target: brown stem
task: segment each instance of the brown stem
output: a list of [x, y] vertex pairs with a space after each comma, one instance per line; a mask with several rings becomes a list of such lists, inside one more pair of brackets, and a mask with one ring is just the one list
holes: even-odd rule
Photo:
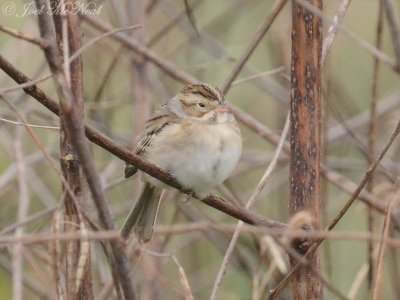
[[[380, 73], [380, 61], [376, 58], [374, 58], [374, 65], [372, 89], [371, 110], [371, 117], [369, 126], [368, 157], [368, 162], [371, 164], [376, 156], [376, 147], [377, 125], [378, 117], [377, 108]], [[372, 290], [374, 269], [374, 245], [371, 241], [368, 245], [368, 266], [369, 264], [368, 273], [368, 286], [370, 294]], [[376, 47], [379, 51], [382, 45], [383, 31], [383, 9], [382, 2], [379, 2], [378, 17], [376, 32]], [[368, 206], [368, 229], [372, 234], [374, 231], [374, 212], [371, 206]], [[372, 193], [374, 189], [374, 177], [372, 173], [367, 185], [367, 190]]]
[[[315, 221], [314, 226], [319, 226], [320, 210], [320, 162], [321, 140], [320, 136], [321, 126], [320, 83], [320, 64], [322, 44], [322, 20], [308, 10], [297, 3], [293, 1], [292, 10], [292, 68], [291, 83], [292, 87], [291, 100], [291, 129], [290, 182], [291, 197], [289, 205], [289, 211], [292, 216], [303, 210], [309, 210]], [[312, 255], [308, 255], [309, 265], [298, 269], [291, 278], [293, 299], [322, 299], [322, 285], [321, 278], [312, 269], [320, 270], [319, 254], [316, 250]], [[309, 4], [322, 9], [322, 0], [309, 0]], [[297, 264], [297, 260], [291, 258], [292, 267]], [[309, 249], [298, 249], [301, 254]]]
[[[42, 39], [46, 40], [49, 46], [44, 51], [48, 63], [51, 71], [54, 76], [54, 82], [60, 103], [60, 107], [59, 112], [63, 115], [65, 128], [68, 138], [77, 153], [97, 210], [102, 226], [107, 229], [114, 229], [115, 225], [101, 186], [99, 177], [95, 169], [93, 158], [86, 140], [84, 128], [81, 115], [75, 108], [74, 101], [74, 95], [70, 88], [70, 85], [63, 69], [63, 65], [59, 49], [56, 43], [55, 35], [52, 22], [51, 14], [45, 0], [36, 0], [36, 6], [40, 13], [38, 14], [39, 28]], [[123, 251], [123, 244], [117, 241], [110, 241], [113, 257], [112, 262], [112, 269], [118, 271], [113, 273], [115, 283], [120, 285], [126, 299], [134, 299], [135, 296], [130, 278], [127, 259]], [[61, 19], [60, 23], [54, 23], [59, 37], [60, 32], [65, 33]], [[67, 49], [65, 36], [61, 36], [63, 49]], [[57, 15], [53, 14], [56, 19]]]

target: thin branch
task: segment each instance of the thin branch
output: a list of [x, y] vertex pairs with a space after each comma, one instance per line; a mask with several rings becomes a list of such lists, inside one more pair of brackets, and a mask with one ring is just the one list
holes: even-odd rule
[[[371, 235], [368, 231], [363, 232], [355, 231], [351, 232], [347, 231], [332, 231], [328, 232], [324, 230], [315, 230], [311, 231], [297, 230], [287, 230], [283, 228], [275, 228], [257, 227], [245, 224], [241, 227], [243, 232], [263, 235], [270, 235], [278, 238], [284, 236], [291, 239], [295, 238], [308, 239], [319, 239], [323, 238], [327, 240], [357, 242], [372, 241], [376, 243], [384, 243], [393, 248], [400, 249], [400, 240], [396, 238], [384, 237], [376, 235]], [[25, 233], [18, 238], [13, 235], [4, 235], [0, 237], [1, 248], [11, 244], [21, 243], [29, 245], [39, 243], [53, 242], [55, 240], [65, 241], [86, 239], [92, 241], [97, 241], [115, 239], [121, 239], [119, 230], [102, 230], [98, 231], [89, 231], [87, 236], [83, 237], [80, 232], [48, 233]], [[225, 223], [216, 224], [211, 222], [206, 222], [202, 221], [194, 223], [186, 223], [171, 225], [162, 225], [158, 226], [158, 230], [154, 233], [155, 235], [178, 234], [193, 234], [198, 231], [204, 231], [211, 230], [224, 233], [232, 233], [235, 231], [237, 224]]]
[[221, 89], [224, 94], [229, 90], [233, 82], [240, 72], [245, 64], [248, 60], [256, 48], [259, 43], [267, 32], [287, 2], [287, 0], [276, 0], [275, 4], [271, 10], [270, 14], [259, 28], [255, 34], [252, 40], [241, 55], [240, 59], [236, 62], [227, 78], [226, 79]]
[[[290, 120], [288, 113], [281, 137], [272, 159], [267, 167], [265, 172], [253, 193], [249, 199], [245, 207], [248, 209], [250, 209], [258, 198], [261, 192], [264, 188], [278, 161], [279, 156], [281, 153], [285, 139], [289, 130]], [[233, 251], [239, 236], [243, 223], [242, 221], [239, 221], [236, 227], [226, 252], [214, 283], [210, 298], [212, 300], [216, 299], [217, 291], [221, 283], [227, 267], [229, 259]]]
[[185, 11], [190, 24], [191, 24], [197, 36], [200, 37], [199, 31], [196, 24], [196, 20], [193, 13], [193, 7], [191, 7], [187, 0], [183, 0], [185, 8]]
[[14, 121], [0, 117], [0, 121], [4, 121], [3, 122], [17, 125], [26, 126], [33, 128], [49, 129], [54, 130], [58, 130], [61, 128], [58, 126], [47, 126], [41, 125], [25, 124], [21, 122]]
[[44, 49], [48, 46], [45, 40], [41, 38], [37, 37], [29, 36], [22, 33], [12, 28], [9, 28], [2, 25], [0, 25], [0, 31], [1, 31], [19, 39], [23, 40], [36, 45]]
[[[0, 191], [6, 187], [16, 176], [17, 172], [16, 165], [15, 163], [8, 167], [8, 169], [4, 170], [0, 178]], [[25, 166], [29, 166], [33, 164], [35, 164], [39, 162], [43, 159], [43, 151], [39, 151], [35, 153], [25, 157], [24, 162]], [[45, 152], [54, 152], [51, 150], [45, 149]], [[1, 233], [3, 231], [0, 231], [0, 235]]]
[[233, 86], [257, 79], [261, 77], [273, 75], [284, 71], [284, 66], [280, 66], [280, 67], [267, 71], [252, 75], [244, 78], [238, 79], [232, 82], [231, 86]]
[[185, 296], [185, 300], [194, 300], [193, 294], [192, 294], [188, 280], [184, 270], [182, 266], [179, 262], [175, 255], [172, 255], [172, 258], [175, 264], [177, 265], [179, 273], [180, 276], [179, 276], [183, 290], [183, 292]]
[[389, 206], [388, 211], [385, 217], [383, 226], [382, 231], [382, 241], [379, 246], [379, 250], [378, 259], [375, 277], [376, 278], [374, 287], [373, 291], [373, 295], [372, 299], [377, 300], [382, 299], [381, 289], [383, 282], [383, 267], [385, 254], [387, 246], [383, 241], [385, 239], [389, 236], [389, 231], [391, 220], [391, 214], [393, 206], [398, 195], [398, 191], [400, 184], [400, 175], [397, 181], [390, 196], [389, 202]]
[[[115, 68], [119, 59], [124, 49], [121, 45], [118, 51], [114, 56], [112, 60], [104, 73], [104, 75], [100, 82], [99, 86], [93, 97], [93, 102], [94, 104], [93, 109], [98, 109], [100, 102], [107, 83], [110, 79], [111, 75]], [[112, 107], [117, 104], [115, 103], [111, 103]], [[119, 105], [118, 102], [117, 105]], [[88, 107], [88, 105], [85, 106]]]
[[[44, 286], [36, 281], [33, 277], [28, 275], [28, 273], [24, 273], [23, 276], [23, 280], [24, 286], [28, 288], [32, 293], [36, 295], [41, 299], [47, 299], [51, 298], [51, 297], [50, 293], [46, 290]], [[12, 267], [10, 263], [4, 256], [0, 256], [0, 268], [1, 268], [7, 272], [12, 274]]]
[[[347, 129], [349, 128], [353, 129], [360, 128], [369, 124], [370, 118], [370, 114], [371, 114], [369, 110], [366, 110], [346, 121], [346, 125], [340, 124], [330, 128], [327, 133], [329, 142], [331, 142], [339, 139], [346, 135], [348, 131]], [[382, 98], [377, 101], [377, 114], [381, 116], [387, 113], [392, 111], [393, 109], [397, 108], [400, 103], [400, 92], [397, 90], [382, 99]]]
[[[152, 47], [162, 39], [160, 38], [167, 36], [167, 33], [179, 22], [185, 17], [186, 13], [186, 8], [185, 8], [175, 16], [170, 18], [168, 23], [164, 25], [161, 29], [150, 38], [147, 44], [147, 45], [150, 49]], [[197, 0], [192, 3], [191, 11], [193, 12], [195, 8], [199, 6], [205, 0]]]
[[9, 226], [4, 228], [0, 231], [0, 236], [4, 235], [9, 232], [14, 230], [21, 226], [23, 226], [38, 219], [42, 218], [52, 213], [59, 208], [59, 205], [55, 205], [55, 206], [48, 208], [47, 209], [30, 216], [25, 218], [25, 219], [18, 222], [16, 222]]
[[[337, 224], [346, 213], [352, 205], [369, 180], [370, 176], [375, 170], [393, 143], [400, 132], [400, 120], [399, 120], [396, 127], [393, 132], [388, 141], [380, 153], [378, 157], [369, 167], [366, 173], [357, 188], [348, 200], [335, 217], [326, 228], [327, 231], [331, 231]], [[303, 266], [298, 262], [290, 271], [271, 292], [270, 299], [275, 299], [278, 295], [288, 283], [291, 277], [298, 270]], [[313, 253], [320, 245], [324, 241], [323, 237], [315, 243], [307, 252], [303, 257], [307, 257]]]
[[[134, 26], [130, 26], [121, 28], [117, 28], [105, 33], [98, 36], [92, 39], [84, 45], [77, 51], [70, 56], [69, 57], [68, 62], [71, 63], [75, 60], [85, 51], [92, 46], [101, 39], [105, 37], [110, 36], [114, 34], [119, 32], [138, 29], [143, 28], [143, 25], [132, 25]], [[4, 94], [31, 86], [42, 82], [52, 77], [52, 75], [46, 75], [46, 76], [31, 81], [24, 84], [21, 84], [16, 87], [10, 88], [0, 89], [0, 94]], [[1, 30], [1, 26], [0, 24], [0, 28]], [[63, 64], [66, 65], [66, 63]]]
[[393, 132], [388, 141], [381, 151], [378, 157], [369, 167], [367, 171], [359, 185], [350, 198], [342, 208], [338, 214], [331, 222], [327, 228], [329, 231], [333, 229], [344, 215], [354, 202], [370, 178], [371, 174], [373, 174], [379, 164], [384, 157], [391, 146], [397, 137], [400, 132], [400, 120], [399, 120], [396, 127]]
[[[119, 32], [112, 35], [111, 37], [116, 40], [120, 42], [127, 47], [132, 50], [141, 55], [153, 63], [161, 69], [167, 74], [173, 78], [181, 82], [188, 83], [195, 83], [199, 82], [197, 79], [177, 68], [176, 68], [174, 64], [164, 59], [160, 58], [157, 54], [134, 39], [120, 32]], [[91, 25], [99, 30], [104, 32], [108, 32], [113, 30], [113, 28], [110, 24], [99, 18], [82, 15], [82, 19], [89, 23]]]
[[339, 25], [343, 20], [346, 13], [351, 0], [342, 0], [333, 18], [332, 22], [329, 27], [328, 31], [325, 38], [323, 42], [321, 58], [321, 66], [324, 66], [325, 64], [326, 59], [333, 44], [335, 38], [339, 30]]
[[[18, 181], [19, 199], [17, 217], [17, 222], [19, 222], [26, 218], [29, 208], [30, 200], [27, 182], [26, 171], [25, 166], [23, 162], [23, 155], [21, 142], [22, 132], [22, 128], [17, 128], [17, 135], [14, 144], [14, 148], [16, 159], [18, 175]], [[13, 300], [22, 300], [23, 298], [23, 245], [17, 242], [12, 249], [12, 264], [13, 272], [12, 280]], [[15, 231], [15, 237], [18, 238], [23, 235], [24, 229], [23, 227], [18, 227]]]
[[392, 0], [383, 0], [381, 1], [384, 7], [387, 20], [392, 40], [393, 47], [397, 62], [397, 67], [399, 71], [400, 69], [400, 23], [399, 16], [395, 13], [397, 12], [396, 7]]
[[[369, 127], [368, 154], [368, 162], [372, 163], [376, 155], [376, 146], [378, 119], [377, 108], [377, 104], [379, 92], [380, 73], [380, 61], [375, 57], [374, 62], [373, 80], [372, 84], [370, 112], [371, 116]], [[376, 46], [379, 51], [381, 49], [383, 37], [383, 9], [382, 2], [379, 2], [378, 17], [376, 28]], [[368, 271], [368, 286], [369, 292], [371, 292], [373, 283], [374, 261], [374, 245], [371, 243], [368, 244], [368, 262], [369, 266]], [[374, 229], [375, 219], [373, 210], [370, 205], [368, 208], [368, 217], [367, 219], [369, 232], [373, 233]], [[373, 194], [374, 188], [374, 175], [372, 175], [367, 185], [367, 190]]]
[[[0, 95], [0, 97], [19, 118], [26, 129], [31, 136], [34, 142], [39, 149], [40, 149], [44, 156], [46, 160], [49, 164], [52, 170], [54, 170], [58, 175], [62, 175], [61, 174], [59, 170], [57, 168], [50, 155], [46, 150], [41, 143], [39, 139], [32, 129], [28, 126], [28, 124], [23, 116], [19, 113], [17, 109], [11, 102], [7, 100], [4, 96]], [[62, 180], [66, 180], [65, 179], [61, 176]]]
[[354, 280], [350, 288], [348, 293], [348, 297], [350, 300], [354, 300], [357, 294], [358, 290], [359, 290], [368, 274], [368, 264], [364, 264], [360, 269], [356, 275]]
[[[364, 49], [376, 57], [381, 61], [387, 65], [394, 71], [400, 74], [400, 70], [394, 60], [386, 54], [379, 50], [375, 47], [349, 30], [343, 26], [337, 23], [337, 28], [348, 37], [352, 40], [360, 47]], [[301, 5], [317, 16], [321, 18], [323, 22], [330, 24], [332, 23], [332, 20], [328, 17], [320, 10], [304, 0], [293, 0]]]
[[69, 57], [69, 63], [73, 62], [76, 58], [77, 58], [85, 51], [92, 46], [101, 39], [106, 37], [111, 36], [119, 32], [134, 30], [140, 29], [143, 28], [143, 25], [131, 25], [133, 26], [129, 26], [120, 28], [116, 28], [106, 32], [94, 38], [89, 41], [78, 50]]
[[51, 75], [46, 75], [44, 77], [32, 80], [29, 82], [22, 84], [18, 85], [17, 87], [0, 89], [0, 94], [4, 94], [26, 88], [37, 84], [47, 80], [51, 78], [53, 76]]
[[60, 241], [86, 240], [92, 241], [113, 240], [117, 240], [122, 241], [119, 230], [103, 230], [101, 231], [95, 231], [97, 232], [88, 231], [84, 237], [81, 232], [77, 231], [73, 232], [53, 233], [23, 234], [18, 237], [14, 236], [4, 236], [0, 237], [0, 245], [14, 244], [21, 243], [28, 245], [37, 243], [54, 242], [55, 240]]
[[[242, 232], [264, 235], [269, 235], [278, 238], [284, 236], [291, 240], [296, 238], [307, 239], [319, 239], [323, 238], [327, 240], [344, 241], [348, 241], [352, 242], [356, 241], [360, 242], [371, 241], [375, 243], [384, 243], [393, 248], [400, 248], [400, 239], [379, 236], [366, 231], [336, 231], [314, 230], [310, 231], [300, 230], [291, 230], [276, 228], [256, 227], [245, 223], [242, 227]], [[216, 224], [208, 221], [198, 221], [200, 222], [183, 223], [171, 225], [159, 225], [154, 235], [181, 234], [192, 234], [197, 231], [203, 232], [206, 231], [214, 231], [232, 234], [235, 230], [238, 224], [224, 223], [220, 223]]]

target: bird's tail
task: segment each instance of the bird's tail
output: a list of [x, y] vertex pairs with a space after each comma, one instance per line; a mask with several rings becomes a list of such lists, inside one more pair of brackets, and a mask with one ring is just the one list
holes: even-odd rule
[[140, 243], [144, 243], [150, 240], [153, 232], [153, 227], [155, 223], [156, 218], [160, 201], [161, 191], [148, 183], [146, 183], [141, 194], [139, 198], [134, 205], [129, 213], [127, 218], [121, 230], [121, 234], [124, 239], [126, 239], [130, 236], [132, 229]]

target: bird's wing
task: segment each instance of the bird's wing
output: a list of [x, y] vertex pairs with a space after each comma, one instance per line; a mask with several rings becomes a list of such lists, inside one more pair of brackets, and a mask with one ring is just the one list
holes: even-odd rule
[[167, 105], [163, 105], [157, 110], [156, 110], [150, 119], [146, 121], [145, 128], [139, 136], [137, 145], [135, 149], [135, 154], [141, 156], [145, 156], [146, 148], [150, 145], [153, 138], [168, 126], [179, 123], [181, 122], [180, 118], [170, 111]]
[[[138, 137], [137, 147], [134, 149], [134, 153], [139, 156], [145, 158], [147, 148], [151, 143], [154, 137], [158, 134], [168, 126], [175, 124], [180, 123], [180, 118], [174, 114], [170, 112], [166, 106], [161, 106], [152, 116], [146, 123], [144, 129]], [[125, 179], [133, 175], [137, 172], [137, 168], [134, 166], [126, 164], [125, 171]]]

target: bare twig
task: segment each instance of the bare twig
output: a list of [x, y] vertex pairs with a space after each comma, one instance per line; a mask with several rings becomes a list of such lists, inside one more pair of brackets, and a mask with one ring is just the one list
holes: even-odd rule
[[[170, 18], [169, 22], [150, 38], [147, 44], [148, 47], [150, 48], [160, 41], [163, 36], [167, 36], [165, 35], [175, 26], [177, 22], [179, 22], [183, 19], [186, 14], [186, 8], [185, 8], [174, 17]], [[204, 0], [197, 0], [192, 3], [191, 10], [191, 12], [193, 12], [195, 8], [199, 6], [203, 1]]]
[[188, 280], [185, 272], [182, 266], [179, 262], [175, 255], [173, 255], [171, 256], [178, 269], [179, 273], [179, 277], [183, 288], [183, 292], [185, 297], [185, 300], [194, 300], [193, 294], [192, 294]]
[[[124, 50], [122, 46], [121, 45], [118, 51], [114, 56], [108, 67], [104, 73], [104, 75], [100, 82], [99, 86], [93, 98], [93, 101], [95, 104], [94, 108], [98, 108], [101, 99], [106, 86], [106, 84], [109, 80], [110, 77], [116, 66], [121, 54], [122, 54], [123, 50]], [[112, 103], [113, 106], [116, 103]]]
[[[278, 238], [284, 236], [291, 239], [295, 238], [310, 239], [323, 239], [339, 241], [359, 242], [372, 241], [376, 243], [384, 243], [396, 249], [400, 248], [400, 242], [397, 238], [384, 237], [376, 235], [372, 235], [366, 231], [335, 231], [315, 230], [311, 231], [297, 230], [291, 230], [289, 231], [284, 228], [275, 228], [257, 227], [246, 224], [241, 228], [243, 232], [263, 235], [267, 234]], [[184, 223], [172, 225], [159, 225], [155, 235], [180, 234], [192, 234], [197, 231], [205, 231], [209, 230], [232, 234], [235, 230], [238, 224], [224, 223], [215, 224], [207, 221], [202, 221], [194, 223]], [[13, 235], [4, 235], [0, 237], [0, 241], [1, 247], [5, 247], [6, 245], [19, 243], [28, 244], [44, 243], [51, 242], [55, 240], [63, 241], [72, 240], [79, 240], [83, 239], [81, 232], [67, 233], [47, 233], [25, 233], [18, 238]], [[120, 239], [119, 230], [101, 230], [99, 231], [88, 231], [88, 235], [83, 238], [91, 241], [97, 241], [115, 239]]]
[[47, 209], [30, 216], [22, 220], [2, 229], [0, 232], [0, 236], [4, 235], [9, 232], [12, 231], [21, 226], [23, 226], [29, 223], [46, 216], [53, 213], [55, 210], [59, 208], [59, 206], [57, 205]]
[[[378, 259], [375, 277], [375, 283], [373, 291], [373, 295], [372, 300], [378, 300], [383, 298], [381, 292], [383, 281], [383, 267], [385, 254], [387, 246], [382, 240], [379, 246], [379, 250]], [[400, 185], [400, 176], [395, 185], [392, 193], [389, 200], [389, 207], [387, 213], [385, 217], [383, 226], [382, 231], [382, 238], [384, 239], [388, 237], [391, 220], [391, 213], [393, 206], [396, 201], [396, 197], [398, 197], [398, 189]]]
[[[261, 192], [264, 188], [273, 170], [274, 170], [280, 154], [290, 126], [290, 119], [288, 114], [283, 130], [281, 137], [272, 159], [267, 167], [265, 172], [253, 193], [249, 199], [245, 207], [248, 209], [250, 209], [258, 198]], [[234, 248], [239, 237], [240, 231], [243, 225], [243, 221], [239, 221], [236, 227], [227, 250], [224, 256], [224, 258], [219, 270], [211, 293], [210, 300], [216, 299], [217, 291], [221, 283], [227, 267], [228, 262]]]
[[233, 67], [232, 70], [226, 79], [221, 89], [224, 94], [226, 94], [235, 79], [256, 48], [259, 43], [271, 26], [276, 18], [283, 8], [287, 2], [287, 0], [277, 0], [274, 5], [272, 9], [270, 14], [259, 28], [255, 34], [252, 40], [248, 45], [245, 50], [242, 54], [240, 58]]
[[[368, 154], [368, 159], [369, 163], [372, 163], [376, 155], [376, 145], [377, 129], [378, 123], [377, 104], [379, 93], [380, 71], [380, 62], [376, 57], [374, 60], [374, 70], [372, 86], [371, 107], [371, 119], [369, 129]], [[376, 47], [379, 51], [381, 48], [383, 36], [383, 11], [382, 2], [379, 2], [378, 17], [376, 31]], [[374, 251], [374, 245], [371, 243], [369, 243], [368, 248], [368, 262], [369, 266], [368, 271], [368, 288], [371, 293], [373, 283], [374, 263], [374, 259], [373, 255]], [[374, 231], [374, 225], [375, 221], [373, 209], [369, 206], [368, 209], [368, 228], [371, 233], [375, 232]], [[367, 190], [372, 193], [374, 189], [374, 175], [372, 174], [370, 179], [367, 185]]]
[[390, 32], [392, 40], [393, 47], [397, 62], [397, 67], [399, 71], [400, 69], [400, 22], [398, 14], [396, 14], [396, 7], [392, 0], [382, 0], [382, 4], [385, 10], [386, 17], [388, 21], [388, 25]]
[[333, 44], [335, 38], [339, 30], [338, 26], [343, 20], [346, 13], [351, 0], [342, 0], [329, 27], [328, 31], [325, 38], [323, 42], [321, 58], [321, 66], [324, 66], [325, 64], [326, 59]]
[[196, 20], [193, 13], [193, 7], [191, 7], [187, 0], [183, 0], [185, 8], [185, 11], [190, 24], [191, 24], [197, 36], [200, 37], [199, 31], [196, 24]]
[[89, 41], [78, 50], [69, 57], [69, 61], [70, 63], [74, 61], [77, 58], [85, 51], [92, 46], [101, 39], [106, 37], [111, 36], [119, 32], [135, 30], [143, 28], [143, 25], [131, 25], [133, 26], [129, 26], [120, 28], [116, 28], [106, 32], [94, 38]]
[[[204, 31], [203, 30], [201, 40], [198, 41], [203, 48], [213, 57], [217, 60], [226, 59], [233, 62], [236, 61], [235, 56], [229, 53], [226, 49], [225, 45], [219, 39]], [[278, 100], [284, 103], [288, 103], [289, 92], [277, 82], [271, 79], [261, 77], [254, 80], [255, 85], [264, 91], [274, 96]], [[243, 16], [241, 12], [245, 6], [253, 4], [257, 2], [250, 2], [242, 0], [234, 0], [236, 1], [231, 1], [229, 7], [227, 7], [223, 14], [218, 17], [216, 22], [220, 22], [227, 18], [234, 19]], [[242, 71], [244, 76], [251, 76], [259, 73], [259, 70], [246, 64], [245, 64]], [[181, 30], [187, 34], [189, 41], [191, 41], [194, 37], [193, 31], [182, 23], [178, 23]], [[168, 16], [172, 17], [175, 16], [176, 7], [173, 6], [163, 5], [164, 9]], [[176, 49], [180, 49], [179, 45]], [[216, 27], [220, 29], [220, 26]]]
[[53, 75], [48, 75], [41, 78], [35, 79], [27, 83], [18, 85], [17, 87], [0, 89], [0, 94], [4, 94], [22, 89], [35, 85], [51, 78], [52, 76]]
[[[400, 91], [395, 91], [384, 98], [379, 99], [377, 106], [377, 115], [381, 116], [391, 111], [397, 107], [400, 103]], [[346, 127], [354, 129], [359, 128], [368, 124], [370, 120], [371, 111], [366, 110], [361, 113], [346, 121]], [[330, 128], [327, 133], [328, 137], [327, 137], [330, 142], [334, 141], [342, 137], [347, 134], [347, 129], [341, 124], [335, 126]]]
[[[30, 200], [27, 183], [26, 172], [25, 167], [23, 163], [23, 156], [21, 142], [22, 128], [17, 128], [17, 136], [14, 145], [17, 165], [18, 175], [19, 203], [18, 207], [17, 220], [19, 222], [26, 218], [29, 208]], [[13, 294], [13, 299], [18, 300], [23, 300], [23, 254], [22, 256], [23, 248], [23, 244], [18, 243], [13, 247], [12, 254], [12, 260], [13, 276], [12, 280]], [[22, 235], [24, 231], [24, 227], [18, 227], [15, 232], [15, 237], [18, 238]]]
[[247, 82], [261, 77], [273, 75], [281, 72], [284, 71], [284, 67], [282, 66], [271, 70], [252, 75], [244, 78], [238, 79], [232, 82], [231, 86], [233, 86]]
[[[360, 47], [371, 53], [371, 54], [390, 67], [394, 71], [398, 73], [400, 72], [397, 67], [396, 62], [386, 54], [381, 51], [377, 49], [369, 43], [352, 32], [343, 26], [337, 23], [337, 28], [348, 37], [352, 40]], [[309, 10], [311, 12], [322, 19], [322, 21], [329, 24], [332, 22], [329, 17], [328, 17], [320, 10], [311, 5], [304, 0], [294, 0], [298, 3]]]
[[[156, 53], [149, 49], [132, 38], [127, 36], [121, 32], [117, 32], [111, 36], [113, 39], [117, 40], [130, 49], [136, 52], [156, 65], [166, 73], [173, 78], [181, 82], [188, 83], [192, 83], [199, 82], [198, 80], [191, 76], [178, 69], [170, 62], [160, 58]], [[82, 18], [94, 27], [104, 32], [108, 32], [113, 30], [113, 27], [108, 23], [104, 21], [99, 18], [86, 16], [83, 14]]]
[[84, 237], [81, 232], [77, 231], [75, 232], [53, 233], [26, 234], [18, 236], [20, 237], [10, 236], [4, 236], [0, 237], [0, 244], [5, 245], [10, 244], [23, 243], [26, 245], [38, 243], [52, 242], [56, 240], [60, 241], [83, 240], [95, 241], [108, 240], [121, 240], [121, 238], [118, 230], [105, 230], [94, 232], [88, 231]]
[[352, 300], [355, 299], [357, 293], [368, 274], [368, 264], [364, 264], [360, 269], [355, 277], [355, 278], [349, 290], [348, 294], [348, 298]]
[[[393, 132], [388, 141], [381, 151], [378, 157], [369, 167], [366, 173], [355, 191], [353, 192], [351, 196], [335, 217], [326, 228], [327, 231], [331, 231], [337, 224], [350, 208], [361, 191], [365, 186], [369, 180], [370, 176], [375, 170], [389, 149], [400, 132], [400, 120], [399, 120], [396, 127]], [[301, 267], [301, 263], [297, 263], [285, 277], [271, 292], [270, 298], [273, 299], [279, 294], [289, 281], [292, 275]], [[316, 250], [319, 246], [325, 239], [319, 239], [307, 252], [304, 256], [306, 257]]]
[[396, 127], [393, 132], [388, 141], [381, 151], [378, 157], [369, 167], [366, 173], [357, 188], [353, 193], [349, 200], [346, 203], [335, 218], [331, 222], [327, 228], [327, 230], [332, 230], [337, 224], [347, 211], [353, 203], [363, 188], [364, 188], [370, 177], [374, 172], [381, 161], [397, 137], [400, 132], [400, 120], [399, 120]]
[[31, 43], [36, 45], [44, 49], [48, 46], [47, 45], [46, 41], [38, 37], [29, 36], [22, 33], [12, 28], [9, 28], [5, 26], [1, 25], [0, 26], [0, 31], [1, 31], [19, 39], [24, 40]]
[[[121, 28], [117, 28], [105, 33], [98, 36], [94, 38], [88, 42], [77, 51], [71, 55], [67, 61], [70, 63], [74, 62], [82, 53], [92, 46], [101, 39], [119, 32], [139, 29], [143, 27], [143, 25], [134, 25], [130, 26]], [[24, 84], [21, 84], [16, 87], [0, 89], [0, 94], [4, 94], [21, 89], [26, 88], [30, 86], [35, 85], [51, 78], [52, 76], [53, 75], [48, 75], [34, 80], [33, 80]]]
[[[39, 125], [27, 124], [28, 127], [34, 128], [49, 129], [54, 130], [58, 130], [61, 128], [57, 126], [49, 126]], [[24, 126], [26, 125], [21, 122], [13, 121], [8, 119], [2, 118], [0, 116], [0, 121], [2, 121], [6, 123], [14, 124], [17, 125]]]
[[[24, 273], [22, 278], [24, 286], [28, 288], [31, 292], [39, 297], [44, 299], [48, 298], [52, 298], [49, 292], [45, 289], [43, 285], [37, 282], [36, 277], [35, 279], [27, 273]], [[4, 270], [9, 273], [12, 273], [12, 267], [10, 263], [4, 256], [0, 256], [0, 267]]]

